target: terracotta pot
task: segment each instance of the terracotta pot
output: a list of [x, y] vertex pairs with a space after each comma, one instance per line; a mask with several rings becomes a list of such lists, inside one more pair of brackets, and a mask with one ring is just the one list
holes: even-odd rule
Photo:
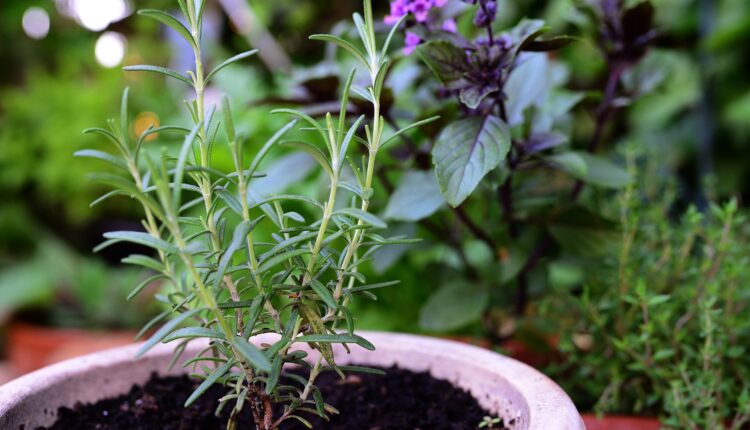
[[[527, 365], [484, 349], [451, 341], [411, 335], [376, 332], [361, 332], [363, 336], [376, 345], [377, 351], [371, 352], [352, 345], [350, 355], [339, 345], [335, 345], [337, 362], [386, 367], [393, 365], [416, 371], [430, 371], [434, 377], [451, 381], [458, 387], [469, 390], [482, 406], [511, 424], [512, 430], [585, 430], [582, 419], [569, 397], [551, 380]], [[166, 373], [173, 345], [160, 345], [139, 360], [134, 358], [138, 344], [93, 354], [53, 365], [13, 381], [0, 388], [0, 429], [32, 428], [51, 424], [55, 419], [55, 412], [59, 406], [71, 406], [77, 402], [92, 402], [127, 392], [132, 385], [145, 382], [152, 372]], [[265, 335], [251, 339], [255, 344], [272, 343], [279, 337], [273, 335]], [[193, 354], [205, 347], [205, 342], [196, 341], [189, 346], [186, 354]], [[297, 344], [295, 348], [309, 352], [311, 360], [318, 355], [304, 344]]]
[[24, 374], [63, 360], [86, 354], [132, 343], [136, 333], [131, 331], [118, 331], [114, 332], [48, 327], [21, 322], [15, 322], [10, 324], [7, 331], [8, 341], [7, 349], [8, 363], [10, 370], [18, 375]]
[[584, 415], [583, 420], [586, 426], [587, 430], [659, 430], [661, 427], [659, 420], [652, 418], [647, 418], [620, 416], [605, 416], [600, 419], [593, 415]]

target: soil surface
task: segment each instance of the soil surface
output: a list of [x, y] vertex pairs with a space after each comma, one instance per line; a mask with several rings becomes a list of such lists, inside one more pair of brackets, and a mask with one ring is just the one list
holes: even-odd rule
[[[343, 381], [333, 373], [324, 373], [317, 380], [326, 402], [337, 408], [342, 414], [332, 416], [327, 423], [316, 416], [304, 415], [316, 429], [335, 430], [477, 430], [479, 424], [488, 413], [482, 409], [471, 395], [455, 387], [449, 382], [436, 379], [426, 373], [416, 373], [391, 367], [384, 376], [368, 374], [351, 374]], [[87, 405], [78, 404], [72, 408], [60, 408], [58, 412], [59, 420], [51, 427], [36, 430], [68, 430], [73, 429], [124, 430], [225, 430], [228, 414], [218, 418], [214, 414], [218, 399], [226, 393], [222, 387], [216, 386], [209, 390], [187, 410], [182, 405], [198, 384], [186, 376], [165, 378], [154, 375], [145, 385], [133, 387], [128, 394]], [[239, 430], [254, 430], [249, 411], [241, 419]], [[290, 421], [281, 426], [281, 430], [308, 430], [301, 423]], [[505, 426], [497, 425], [492, 430], [504, 430]]]

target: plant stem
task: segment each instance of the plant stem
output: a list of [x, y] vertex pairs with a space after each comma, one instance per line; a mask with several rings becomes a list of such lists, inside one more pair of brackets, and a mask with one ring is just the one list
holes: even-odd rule
[[497, 251], [497, 245], [493, 238], [470, 218], [461, 205], [453, 209], [456, 214], [458, 219], [468, 228], [475, 237], [487, 245], [493, 253]]

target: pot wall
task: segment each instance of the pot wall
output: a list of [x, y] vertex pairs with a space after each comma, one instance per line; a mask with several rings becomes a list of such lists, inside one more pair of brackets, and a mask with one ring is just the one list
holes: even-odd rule
[[[376, 345], [377, 351], [371, 352], [352, 345], [350, 355], [339, 345], [335, 345], [337, 362], [341, 364], [356, 364], [388, 367], [392, 365], [415, 371], [429, 371], [436, 378], [449, 380], [457, 386], [470, 391], [482, 406], [509, 422], [513, 430], [585, 430], [584, 425], [578, 412], [570, 399], [553, 381], [525, 364], [480, 348], [455, 342], [411, 335], [374, 332], [361, 332], [363, 336]], [[127, 392], [132, 385], [145, 382], [153, 371], [165, 375], [172, 353], [172, 345], [160, 345], [143, 358], [134, 359], [138, 344], [102, 352], [56, 364], [18, 379], [0, 388], [0, 429], [32, 428], [53, 424], [58, 406], [71, 406], [77, 402], [92, 402]], [[254, 337], [254, 344], [273, 343], [276, 335]], [[206, 343], [194, 342], [189, 346], [185, 357], [202, 349]], [[318, 355], [304, 344], [297, 344], [294, 349], [306, 350], [312, 359]]]

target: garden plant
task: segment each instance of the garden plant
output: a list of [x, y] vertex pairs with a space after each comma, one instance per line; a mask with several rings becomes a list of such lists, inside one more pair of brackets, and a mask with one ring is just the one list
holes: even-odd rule
[[[658, 416], [663, 427], [671, 429], [746, 428], [750, 419], [746, 347], [750, 333], [750, 320], [746, 315], [749, 297], [743, 287], [748, 283], [747, 256], [744, 244], [747, 239], [746, 217], [735, 198], [723, 205], [713, 204], [705, 214], [692, 207], [677, 216], [667, 202], [675, 200], [675, 185], [669, 181], [655, 180], [659, 175], [650, 151], [628, 149], [630, 170], [650, 171], [651, 181], [639, 181], [622, 190], [618, 204], [623, 227], [620, 254], [596, 268], [582, 291], [560, 292], [547, 298], [543, 307], [558, 322], [562, 332], [560, 348], [566, 359], [550, 367], [550, 373], [578, 398], [581, 406], [603, 413]], [[567, 309], [564, 316], [554, 309]]]
[[[385, 215], [388, 220], [405, 225], [420, 224], [435, 247], [447, 249], [434, 261], [442, 263], [440, 288], [423, 304], [420, 319], [421, 328], [438, 332], [460, 328], [482, 320], [491, 338], [513, 335], [514, 320], [527, 314], [530, 299], [549, 289], [548, 273], [575, 260], [596, 258], [609, 252], [617, 238], [616, 225], [598, 206], [597, 198], [627, 185], [633, 179], [623, 167], [602, 152], [613, 138], [614, 121], [634, 100], [658, 84], [658, 77], [641, 63], [657, 34], [653, 26], [654, 9], [650, 2], [599, 1], [580, 5], [582, 34], [594, 40], [562, 35], [547, 37], [551, 29], [540, 20], [525, 19], [498, 32], [498, 2], [484, 0], [459, 2], [394, 0], [386, 23], [405, 17], [405, 57], [418, 57], [425, 66], [413, 81], [412, 103], [396, 98], [385, 117], [392, 124], [439, 114], [440, 120], [428, 126], [424, 134], [403, 138], [403, 144], [390, 152], [394, 160], [379, 171], [385, 186], [393, 190]], [[606, 78], [597, 90], [570, 89], [572, 78], [568, 65], [557, 57], [572, 44], [594, 44], [602, 60]], [[585, 114], [591, 118], [584, 131], [573, 127], [573, 119]]]
[[[157, 66], [129, 66], [126, 71], [161, 73], [191, 87], [195, 94], [185, 103], [193, 122], [189, 127], [165, 126], [150, 129], [133, 140], [130, 135], [127, 90], [122, 99], [121, 118], [109, 121], [109, 127], [86, 130], [109, 138], [118, 152], [78, 151], [77, 156], [98, 158], [120, 168], [125, 175], [99, 174], [94, 178], [115, 188], [99, 200], [125, 194], [143, 204], [145, 232], [121, 231], [107, 233], [100, 249], [121, 242], [131, 242], [153, 248], [159, 256], [131, 255], [123, 261], [158, 271], [132, 291], [132, 297], [152, 282], [163, 278], [171, 287], [161, 298], [169, 308], [146, 326], [168, 321], [143, 345], [142, 354], [160, 342], [176, 342], [175, 361], [189, 341], [199, 338], [210, 339], [208, 350], [184, 363], [204, 372], [203, 382], [185, 404], [189, 405], [217, 381], [228, 388], [218, 408], [234, 405], [227, 428], [236, 428], [237, 418], [247, 407], [259, 429], [272, 430], [291, 418], [307, 423], [305, 414], [328, 415], [336, 410], [325, 403], [314, 382], [321, 372], [369, 371], [364, 368], [337, 365], [331, 344], [355, 344], [373, 350], [373, 345], [355, 333], [355, 320], [347, 305], [356, 296], [372, 296], [372, 290], [395, 283], [368, 283], [358, 268], [375, 250], [390, 243], [409, 243], [405, 238], [384, 238], [376, 232], [386, 224], [369, 211], [379, 152], [400, 135], [428, 121], [422, 121], [388, 134], [380, 109], [383, 84], [390, 62], [387, 54], [396, 24], [381, 45], [377, 39], [370, 0], [365, 0], [364, 15], [353, 16], [360, 39], [358, 46], [332, 35], [316, 35], [311, 38], [337, 44], [352, 54], [369, 82], [362, 88], [352, 86], [358, 71], [353, 69], [341, 93], [340, 112], [327, 115], [323, 124], [300, 111], [281, 109], [273, 112], [293, 119], [264, 145], [235, 133], [229, 99], [224, 99], [220, 114], [205, 106], [205, 88], [225, 66], [255, 55], [257, 50], [236, 55], [210, 71], [204, 68], [201, 39], [205, 1], [178, 1], [187, 25], [163, 11], [143, 10], [139, 14], [161, 21], [185, 39], [193, 49], [196, 67], [185, 75]], [[265, 156], [277, 146], [295, 147], [311, 155], [328, 175], [329, 195], [322, 201], [299, 195], [257, 195], [252, 181], [263, 176], [260, 166]], [[165, 152], [157, 156], [146, 152], [144, 142], [150, 134], [173, 132], [187, 135], [176, 158]], [[304, 352], [294, 351], [294, 343], [307, 343], [322, 354], [310, 367], [308, 375], [285, 383], [279, 382], [285, 364], [307, 365]], [[228, 173], [214, 169], [211, 155], [221, 143], [222, 133], [234, 161], [235, 171]], [[371, 105], [371, 113], [354, 118], [347, 114], [351, 92]], [[247, 339], [270, 331], [279, 334], [277, 342], [260, 349]], [[266, 237], [255, 233], [261, 223], [271, 225], [274, 231]], [[302, 205], [308, 218], [291, 208]]]

